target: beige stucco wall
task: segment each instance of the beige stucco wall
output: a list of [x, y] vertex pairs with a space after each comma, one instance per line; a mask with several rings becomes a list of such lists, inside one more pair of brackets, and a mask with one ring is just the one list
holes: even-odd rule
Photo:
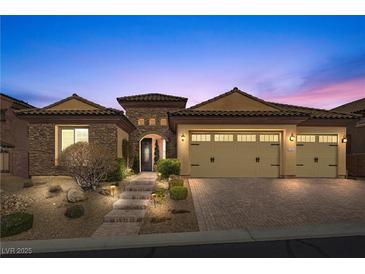
[[[338, 175], [342, 176], [346, 174], [346, 146], [341, 141], [342, 137], [346, 135], [346, 128], [342, 127], [298, 127], [294, 125], [229, 125], [219, 124], [215, 125], [193, 124], [188, 124], [184, 125], [178, 125], [177, 130], [177, 157], [181, 162], [181, 175], [190, 175], [189, 143], [190, 131], [209, 131], [213, 130], [226, 131], [250, 130], [255, 131], [272, 131], [281, 132], [282, 136], [281, 157], [280, 175], [286, 177], [291, 177], [296, 175], [296, 141], [290, 141], [289, 138], [292, 134], [295, 136], [300, 133], [327, 134], [338, 134], [339, 143], [338, 162]], [[185, 135], [185, 141], [181, 140], [181, 135]]]
[[93, 110], [97, 109], [96, 107], [85, 103], [80, 101], [76, 99], [71, 99], [50, 108], [48, 109], [59, 110]]
[[219, 99], [196, 108], [198, 110], [220, 110], [237, 111], [241, 110], [242, 111], [279, 111], [274, 108], [262, 103], [252, 99], [237, 92], [238, 93], [233, 93]]
[[346, 176], [346, 143], [342, 143], [342, 138], [346, 137], [346, 127], [297, 127], [297, 133], [300, 134], [312, 134], [310, 133], [317, 134], [337, 134], [338, 136], [338, 176], [341, 177]]

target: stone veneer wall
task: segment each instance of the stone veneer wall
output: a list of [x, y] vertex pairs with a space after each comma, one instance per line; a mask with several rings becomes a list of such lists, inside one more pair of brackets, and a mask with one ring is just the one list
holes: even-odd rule
[[[165, 118], [168, 120], [167, 112], [171, 112], [179, 110], [181, 108], [154, 108], [144, 107], [142, 108], [126, 108], [126, 115], [131, 122], [135, 125], [137, 129], [132, 132], [129, 139], [131, 147], [130, 156], [130, 163], [133, 163], [134, 156], [138, 157], [139, 143], [140, 139], [144, 136], [148, 134], [152, 133], [160, 135], [165, 138], [166, 142], [166, 158], [176, 158], [177, 154], [176, 143], [176, 135], [169, 128], [168, 123], [165, 127], [160, 125], [160, 119]], [[144, 118], [145, 122], [145, 126], [138, 126], [137, 122], [139, 118]], [[156, 126], [150, 126], [149, 124], [149, 118], [156, 118]]]
[[[60, 167], [55, 165], [55, 123], [41, 123], [39, 124], [29, 124], [29, 176], [43, 176], [64, 175], [64, 173]], [[112, 155], [116, 158], [117, 156], [117, 126], [113, 124], [103, 124], [89, 124], [89, 142], [101, 145], [105, 148], [105, 153]]]

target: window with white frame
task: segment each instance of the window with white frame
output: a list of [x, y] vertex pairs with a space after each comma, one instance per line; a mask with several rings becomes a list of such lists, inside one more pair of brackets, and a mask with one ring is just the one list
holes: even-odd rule
[[211, 135], [209, 134], [192, 134], [191, 139], [192, 141], [199, 142], [209, 142], [211, 139]]
[[89, 136], [88, 132], [88, 128], [61, 128], [61, 134], [60, 138], [61, 146], [60, 144], [61, 151], [65, 150], [68, 147], [78, 142], [88, 142]]
[[279, 137], [278, 134], [260, 134], [259, 140], [261, 141], [259, 142], [277, 142], [279, 141]]
[[297, 142], [304, 143], [308, 143], [313, 142], [311, 143], [315, 142], [315, 137], [317, 136], [313, 135], [297, 135]]
[[214, 141], [217, 142], [233, 142], [233, 134], [215, 134], [214, 137]]
[[254, 134], [237, 134], [237, 141], [240, 142], [256, 142], [256, 135]]
[[335, 135], [319, 135], [319, 143], [337, 143], [338, 141], [337, 136]]

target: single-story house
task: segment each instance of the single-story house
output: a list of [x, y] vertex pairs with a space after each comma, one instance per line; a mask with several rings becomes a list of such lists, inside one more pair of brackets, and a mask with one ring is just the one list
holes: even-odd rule
[[352, 122], [347, 125], [347, 167], [349, 176], [361, 177], [365, 177], [365, 97], [345, 104], [332, 109], [332, 111], [336, 111], [361, 115], [361, 120]]
[[355, 114], [267, 102], [235, 88], [231, 91], [186, 109], [187, 98], [155, 93], [120, 97], [116, 99], [126, 112], [101, 106], [75, 94], [44, 108], [23, 110], [16, 114], [29, 121], [29, 168], [31, 176], [58, 175], [60, 171], [57, 167], [60, 153], [68, 146], [78, 141], [95, 142], [105, 147], [105, 152], [119, 157], [123, 156], [122, 139], [128, 140], [130, 149], [128, 153], [129, 165], [137, 165], [140, 171], [152, 171], [156, 159], [177, 157], [181, 162], [181, 174], [197, 177], [346, 177], [346, 163], [346, 126], [360, 117]]

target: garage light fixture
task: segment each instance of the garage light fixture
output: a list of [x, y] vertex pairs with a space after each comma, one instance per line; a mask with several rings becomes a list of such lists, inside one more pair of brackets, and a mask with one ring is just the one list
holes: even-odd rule
[[342, 143], [347, 143], [348, 139], [345, 137], [343, 138], [342, 139]]
[[181, 136], [181, 141], [184, 142], [185, 140], [185, 135], [183, 133]]
[[295, 137], [293, 133], [292, 133], [290, 137], [289, 138], [290, 141], [295, 141]]

